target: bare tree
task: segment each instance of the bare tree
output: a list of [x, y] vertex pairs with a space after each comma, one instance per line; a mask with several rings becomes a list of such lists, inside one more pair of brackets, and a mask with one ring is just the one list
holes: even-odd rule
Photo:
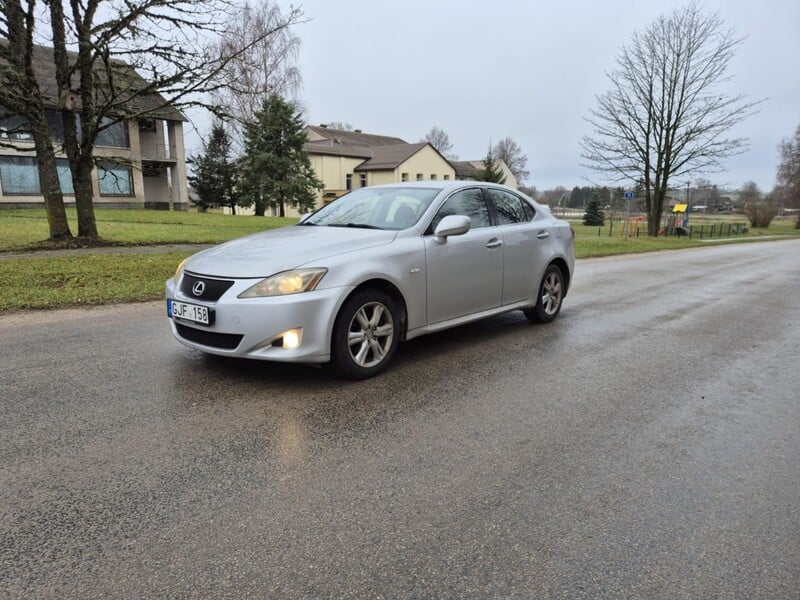
[[743, 211], [745, 215], [750, 221], [752, 227], [767, 228], [779, 211], [772, 197], [764, 199], [763, 195], [755, 182], [750, 181], [745, 183], [739, 193], [740, 200], [744, 205]]
[[614, 181], [643, 182], [649, 235], [657, 235], [669, 181], [693, 173], [708, 173], [722, 170], [721, 159], [744, 152], [747, 140], [727, 136], [730, 130], [753, 112], [758, 102], [748, 102], [743, 95], [728, 96], [720, 87], [730, 79], [727, 72], [731, 58], [742, 41], [724, 23], [718, 13], [703, 14], [695, 1], [684, 7], [659, 17], [644, 31], [634, 33], [630, 42], [623, 47], [617, 59], [617, 69], [608, 75], [612, 89], [596, 97], [597, 106], [587, 119], [594, 129], [593, 135], [584, 137], [582, 142], [584, 165], [592, 169], [604, 172]]
[[739, 192], [739, 200], [745, 204], [754, 204], [760, 202], [763, 196], [757, 184], [752, 181], [747, 181], [742, 187]]
[[569, 190], [562, 186], [557, 186], [555, 189], [541, 191], [537, 200], [540, 202], [554, 208], [565, 208], [567, 199], [569, 196]]
[[498, 142], [495, 146], [494, 152], [495, 158], [502, 160], [504, 162], [520, 184], [531, 174], [527, 169], [527, 165], [528, 159], [518, 144], [510, 137], [506, 137]]
[[712, 210], [718, 209], [721, 202], [721, 194], [717, 186], [707, 179], [703, 178], [698, 178], [695, 183], [695, 187], [691, 192], [691, 200], [693, 205], [703, 205]]
[[327, 125], [328, 128], [341, 131], [353, 131], [353, 127], [350, 123], [339, 121], [330, 121]]
[[[72, 173], [78, 215], [79, 237], [97, 239], [97, 232], [93, 205], [91, 175], [94, 162], [94, 146], [100, 132], [128, 119], [145, 116], [157, 116], [167, 109], [181, 110], [191, 106], [203, 106], [219, 116], [227, 113], [225, 107], [209, 98], [234, 83], [225, 70], [233, 60], [266, 38], [278, 34], [298, 21], [302, 14], [299, 9], [292, 9], [279, 21], [248, 39], [246, 44], [233, 48], [221, 48], [216, 39], [225, 33], [225, 23], [230, 14], [230, 3], [225, 0], [143, 0], [133, 3], [110, 0], [44, 0], [49, 8], [52, 29], [56, 76], [61, 98], [76, 92], [80, 101], [73, 106], [61, 105], [65, 134], [65, 147]], [[68, 52], [69, 47], [77, 47], [77, 52]]]
[[800, 208], [800, 126], [797, 127], [793, 139], [786, 139], [780, 144], [779, 149], [781, 156], [781, 161], [778, 168], [776, 194], [784, 205], [788, 207]]
[[[5, 0], [0, 3], [0, 91], [0, 117], [18, 119], [11, 129], [17, 128], [17, 135], [5, 128], [7, 141], [0, 141], [0, 145], [20, 150], [35, 150], [40, 188], [44, 198], [50, 241], [59, 241], [72, 238], [67, 218], [57, 170], [56, 159], [41, 92], [33, 68], [34, 36], [36, 9], [36, 1]], [[33, 145], [12, 143], [14, 137], [32, 136]]]
[[430, 143], [441, 155], [450, 160], [457, 160], [458, 156], [453, 153], [452, 150], [453, 146], [449, 139], [448, 134], [443, 130], [435, 126], [419, 141]]
[[218, 45], [220, 55], [234, 57], [223, 67], [223, 75], [230, 83], [219, 89], [216, 95], [217, 102], [228, 110], [234, 120], [233, 132], [242, 142], [243, 124], [254, 121], [256, 114], [271, 95], [276, 94], [287, 99], [293, 99], [301, 88], [302, 78], [296, 63], [301, 41], [285, 23], [297, 23], [300, 13], [294, 8], [284, 15], [277, 3], [272, 0], [251, 0], [230, 14]]

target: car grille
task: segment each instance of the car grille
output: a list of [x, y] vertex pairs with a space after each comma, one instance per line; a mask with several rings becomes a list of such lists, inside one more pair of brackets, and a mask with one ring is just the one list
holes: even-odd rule
[[193, 342], [207, 346], [221, 349], [232, 350], [238, 346], [244, 335], [220, 333], [192, 328], [176, 323], [176, 329], [180, 337]]
[[[214, 279], [205, 277], [201, 277], [184, 273], [181, 285], [181, 291], [186, 297], [200, 300], [211, 301], [216, 301], [232, 286], [234, 282], [229, 280]], [[203, 291], [200, 295], [194, 294], [194, 287], [198, 282], [202, 282]]]

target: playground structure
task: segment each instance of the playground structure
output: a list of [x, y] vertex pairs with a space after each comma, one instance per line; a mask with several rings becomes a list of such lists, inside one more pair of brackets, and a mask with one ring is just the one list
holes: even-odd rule
[[[746, 234], [749, 230], [749, 225], [744, 222], [732, 222], [728, 221], [712, 223], [704, 223], [696, 224], [689, 224], [689, 214], [692, 208], [685, 204], [678, 204], [673, 207], [672, 212], [665, 215], [663, 227], [658, 232], [658, 236], [685, 236], [689, 238], [720, 238]], [[639, 215], [625, 218], [621, 221], [619, 229], [619, 236], [623, 238], [648, 236], [646, 217]], [[609, 236], [614, 235], [615, 223], [611, 220], [608, 231]], [[601, 231], [598, 227], [598, 236]]]
[[665, 227], [658, 233], [662, 235], [690, 236], [690, 232], [688, 228], [689, 220], [688, 204], [676, 204], [673, 208], [672, 214], [666, 216], [666, 220]]
[[627, 217], [622, 223], [620, 236], [624, 238], [631, 237], [639, 237], [640, 227], [641, 227], [646, 231], [646, 221], [644, 216]]

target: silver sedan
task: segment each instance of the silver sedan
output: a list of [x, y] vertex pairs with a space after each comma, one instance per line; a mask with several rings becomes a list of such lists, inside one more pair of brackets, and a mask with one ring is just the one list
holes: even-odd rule
[[167, 311], [173, 335], [183, 344], [208, 353], [284, 362], [327, 363], [344, 376], [361, 380], [379, 373], [390, 363], [399, 342], [507, 311], [522, 310], [531, 321], [550, 322], [558, 316], [574, 270], [574, 233], [567, 223], [553, 217], [547, 208], [518, 192], [500, 185], [463, 181], [429, 181], [368, 187], [353, 191], [322, 207], [296, 225], [254, 234], [203, 251], [184, 260], [166, 284]]

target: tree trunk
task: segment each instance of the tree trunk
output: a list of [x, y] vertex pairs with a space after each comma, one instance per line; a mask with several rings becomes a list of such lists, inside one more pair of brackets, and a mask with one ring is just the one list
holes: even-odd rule
[[657, 237], [660, 230], [660, 225], [663, 214], [663, 207], [666, 194], [666, 188], [656, 189], [652, 195], [648, 209], [648, 234], [653, 237]]
[[43, 120], [32, 123], [32, 127], [37, 157], [37, 166], [41, 190], [43, 194], [49, 229], [49, 240], [53, 241], [69, 239], [73, 237], [69, 227], [57, 170], [55, 155], [46, 122]]
[[257, 197], [254, 203], [254, 212], [255, 216], [261, 216], [261, 217], [265, 216], [266, 202], [261, 197], [259, 192]]
[[96, 224], [93, 203], [93, 195], [92, 176], [93, 162], [90, 156], [84, 154], [78, 157], [75, 163], [76, 168], [73, 172], [73, 179], [75, 190], [76, 205], [78, 220], [78, 237], [93, 240], [99, 240]]

